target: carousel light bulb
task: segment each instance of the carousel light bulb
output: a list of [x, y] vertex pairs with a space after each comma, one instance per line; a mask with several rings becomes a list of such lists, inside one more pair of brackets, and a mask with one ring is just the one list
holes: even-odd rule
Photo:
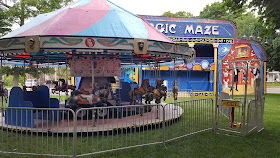
[[243, 38], [246, 38], [247, 36], [245, 34], [241, 37]]
[[248, 37], [253, 38], [254, 36], [252, 34]]

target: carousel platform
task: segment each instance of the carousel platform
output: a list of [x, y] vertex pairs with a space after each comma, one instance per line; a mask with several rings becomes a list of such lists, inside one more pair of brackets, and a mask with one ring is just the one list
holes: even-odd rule
[[[142, 114], [137, 114], [129, 116], [123, 116], [118, 118], [98, 119], [78, 120], [75, 127], [75, 122], [71, 119], [63, 119], [54, 121], [48, 120], [34, 119], [34, 128], [25, 127], [10, 125], [5, 124], [5, 118], [0, 112], [0, 126], [3, 130], [18, 131], [32, 133], [55, 133], [59, 134], [68, 133], [73, 133], [75, 130], [78, 133], [90, 133], [106, 131], [107, 132], [111, 132], [116, 130], [135, 129], [147, 128], [155, 126], [161, 127], [164, 119], [163, 114], [163, 110], [160, 105], [158, 106], [154, 105], [150, 111]], [[181, 107], [169, 104], [169, 105], [165, 107], [165, 121], [166, 125], [171, 124], [168, 122], [174, 122], [174, 120], [178, 120], [184, 111]]]

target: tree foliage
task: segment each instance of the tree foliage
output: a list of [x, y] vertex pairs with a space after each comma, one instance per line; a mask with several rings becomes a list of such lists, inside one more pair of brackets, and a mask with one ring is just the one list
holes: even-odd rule
[[251, 8], [254, 10], [256, 10], [257, 8], [258, 13], [260, 16], [260, 21], [262, 22], [268, 27], [274, 30], [276, 29], [280, 29], [280, 1], [278, 0], [235, 0], [223, 0], [223, 1], [227, 7], [228, 7], [232, 10], [237, 10], [244, 7], [245, 6], [247, 2], [249, 4], [249, 8]]
[[60, 78], [64, 79], [68, 77], [69, 79], [70, 75], [70, 69], [68, 68], [63, 67], [59, 67], [57, 68], [56, 69], [57, 77]]
[[201, 18], [218, 19], [223, 19], [230, 20], [234, 21], [235, 18], [239, 17], [246, 12], [246, 6], [245, 6], [242, 8], [234, 10], [232, 10], [228, 7], [226, 6], [224, 2], [214, 2], [214, 3], [206, 5], [202, 11], [200, 13], [199, 17]]
[[[259, 15], [257, 18], [253, 12], [246, 12], [247, 6], [245, 1], [240, 1], [240, 5], [242, 2], [242, 7], [235, 7], [235, 1], [229, 1], [225, 0], [222, 2], [216, 2], [206, 6], [200, 13], [199, 17], [203, 18], [216, 19], [221, 19], [230, 20], [234, 22], [237, 27], [238, 31], [238, 38], [241, 38], [245, 34], [247, 37], [247, 39], [255, 40], [263, 45], [264, 48], [267, 55], [268, 61], [267, 67], [271, 70], [280, 70], [279, 63], [280, 59], [279, 50], [280, 48], [278, 42], [280, 42], [279, 37], [275, 32], [275, 30], [270, 27], [265, 26], [261, 21]], [[263, 43], [269, 38], [269, 43]], [[253, 38], [249, 38], [250, 34], [254, 36]], [[258, 35], [261, 39], [256, 38]], [[233, 6], [229, 6], [230, 3]]]
[[[24, 77], [25, 73], [31, 74], [30, 75], [35, 78], [39, 78], [40, 75], [45, 74], [50, 75], [55, 73], [55, 69], [54, 68], [42, 67], [36, 68], [38, 67], [31, 66], [33, 67], [29, 67], [23, 68], [25, 67], [19, 67], [19, 73], [20, 71], [19, 75]], [[14, 75], [14, 71], [15, 67], [3, 66], [1, 69], [1, 74], [4, 75], [8, 75], [6, 76], [13, 75]]]
[[276, 35], [276, 37], [271, 40], [272, 41], [267, 44], [263, 45], [267, 53], [268, 59], [267, 69], [268, 68], [270, 70], [280, 71], [280, 61], [279, 63], [280, 57], [280, 35]]
[[38, 15], [39, 14], [50, 12], [60, 8], [72, 2], [72, 0], [9, 0], [14, 2], [10, 5], [6, 3], [2, 0], [0, 0], [0, 4], [2, 7], [6, 7], [8, 9], [7, 14], [9, 16], [10, 20], [16, 23], [20, 26], [24, 25], [26, 20], [27, 20]]
[[191, 13], [183, 11], [175, 12], [177, 13], [173, 13], [170, 11], [166, 11], [168, 12], [164, 12], [162, 15], [162, 16], [171, 17], [181, 17], [194, 18], [195, 16]]
[[9, 10], [4, 7], [5, 6], [0, 5], [0, 38], [3, 35], [7, 34], [6, 33], [11, 31], [12, 23], [13, 22], [9, 21], [8, 15], [7, 11]]

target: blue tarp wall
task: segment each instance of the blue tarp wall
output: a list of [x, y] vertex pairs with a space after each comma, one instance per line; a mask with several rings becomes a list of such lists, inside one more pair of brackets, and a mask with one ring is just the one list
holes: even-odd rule
[[[177, 84], [179, 87], [179, 89], [190, 89], [194, 91], [213, 91], [213, 72], [211, 71], [192, 71], [180, 70], [176, 70], [175, 73], [175, 80], [177, 80]], [[174, 82], [174, 71], [172, 70], [161, 70], [160, 72], [159, 79], [167, 80], [168, 84], [168, 89], [171, 90], [173, 86]], [[155, 71], [147, 70], [143, 70], [143, 79], [145, 79], [149, 78], [150, 80], [150, 85], [155, 86]]]

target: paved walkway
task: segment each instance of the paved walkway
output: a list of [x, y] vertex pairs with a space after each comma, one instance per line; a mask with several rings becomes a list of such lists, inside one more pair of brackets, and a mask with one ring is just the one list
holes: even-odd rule
[[274, 87], [272, 88], [267, 88], [267, 93], [280, 94], [280, 87]]

